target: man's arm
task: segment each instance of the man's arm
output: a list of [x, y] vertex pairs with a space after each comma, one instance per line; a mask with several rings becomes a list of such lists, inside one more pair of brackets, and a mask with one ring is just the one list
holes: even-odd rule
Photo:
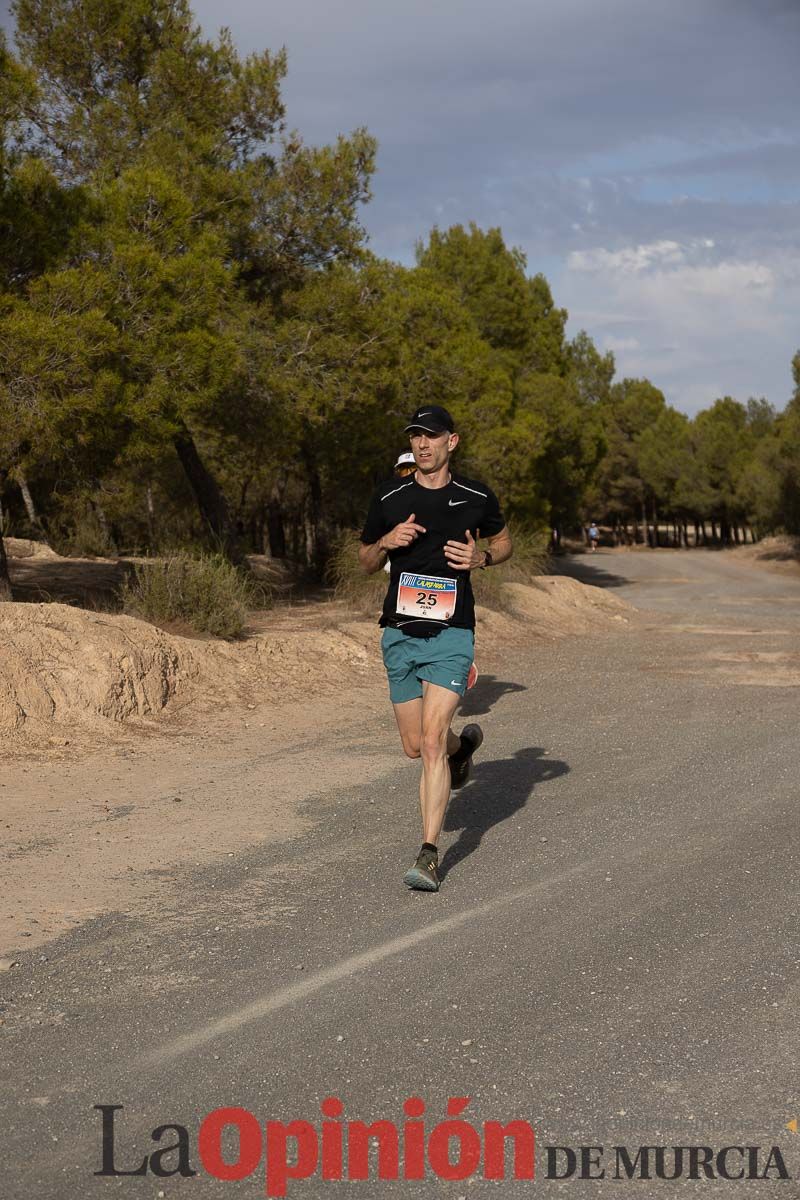
[[415, 522], [415, 514], [411, 514], [408, 519], [394, 527], [389, 533], [385, 534], [374, 543], [361, 544], [359, 548], [359, 564], [368, 575], [374, 573], [382, 568], [385, 562], [388, 551], [410, 545], [422, 533], [426, 532], [425, 528]]
[[513, 550], [513, 545], [510, 533], [508, 527], [506, 525], [500, 532], [492, 536], [487, 539], [487, 548], [491, 555], [493, 566], [506, 561], [512, 556]]
[[358, 553], [359, 564], [364, 572], [369, 575], [375, 573], [383, 567], [387, 557], [387, 551], [383, 545], [383, 537], [374, 544], [360, 544]]

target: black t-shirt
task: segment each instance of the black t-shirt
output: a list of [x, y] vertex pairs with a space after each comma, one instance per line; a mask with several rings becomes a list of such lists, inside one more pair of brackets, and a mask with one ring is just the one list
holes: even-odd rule
[[447, 541], [466, 541], [466, 531], [470, 530], [474, 538], [494, 536], [506, 526], [497, 497], [484, 484], [453, 474], [445, 487], [434, 489], [421, 486], [414, 477], [388, 480], [375, 491], [361, 536], [362, 543], [373, 544], [397, 525], [411, 517], [426, 530], [409, 546], [388, 552], [392, 573], [379, 624], [395, 627], [412, 636], [429, 637], [450, 626], [471, 629], [475, 626], [474, 601], [469, 572], [454, 569], [445, 558], [444, 546]]

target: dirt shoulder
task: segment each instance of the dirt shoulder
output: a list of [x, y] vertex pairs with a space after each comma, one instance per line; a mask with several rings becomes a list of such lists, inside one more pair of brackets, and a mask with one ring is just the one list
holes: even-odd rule
[[741, 546], [727, 552], [737, 561], [750, 563], [786, 574], [800, 575], [800, 539], [784, 536], [767, 538], [758, 543]]
[[[244, 852], [258, 841], [290, 839], [316, 818], [327, 788], [349, 781], [356, 746], [361, 782], [378, 777], [398, 760], [394, 726], [380, 659], [376, 624], [333, 603], [317, 603], [257, 613], [247, 639], [233, 645], [179, 637], [130, 618], [54, 604], [0, 605], [0, 720], [4, 756], [0, 768], [0, 820], [5, 904], [0, 915], [0, 953], [7, 968], [20, 950], [31, 949], [101, 913], [158, 911], [159, 897], [182, 865], [202, 865]], [[505, 612], [479, 610], [478, 662], [484, 684], [503, 673], [521, 646], [602, 629], [625, 628], [631, 609], [615, 596], [564, 577], [541, 577], [534, 586], [508, 585]], [[254, 920], [259, 898], [253, 889]]]
[[[251, 710], [263, 704], [279, 706], [299, 694], [310, 700], [369, 682], [381, 662], [376, 621], [333, 601], [310, 601], [254, 613], [246, 636], [235, 642], [185, 636], [124, 615], [93, 611], [59, 603], [4, 603], [0, 609], [0, 756], [74, 757], [101, 747], [135, 744], [137, 737], [167, 735], [182, 729], [202, 729], [210, 714], [215, 720], [220, 711]], [[605, 623], [624, 623], [626, 607], [615, 595], [562, 576], [541, 576], [531, 585], [508, 583], [497, 593], [502, 609], [478, 608], [480, 645], [490, 651], [539, 638], [557, 638], [579, 633]]]

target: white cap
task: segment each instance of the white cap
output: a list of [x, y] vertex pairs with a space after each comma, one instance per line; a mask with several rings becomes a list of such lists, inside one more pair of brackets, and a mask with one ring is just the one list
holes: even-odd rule
[[397, 460], [394, 465], [395, 471], [399, 466], [415, 465], [415, 461], [413, 453], [409, 452], [404, 452], [399, 455]]

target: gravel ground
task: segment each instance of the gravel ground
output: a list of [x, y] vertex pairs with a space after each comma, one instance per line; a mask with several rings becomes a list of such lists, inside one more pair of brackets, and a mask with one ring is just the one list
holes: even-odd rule
[[[792, 1177], [775, 1194], [799, 1196], [800, 1137], [786, 1126], [799, 1117], [797, 719], [800, 678], [800, 582], [711, 552], [605, 553], [565, 561], [563, 571], [614, 590], [640, 610], [627, 629], [518, 650], [500, 673], [483, 675], [464, 708], [487, 732], [472, 781], [450, 804], [442, 846], [444, 883], [439, 895], [406, 892], [400, 877], [417, 849], [416, 766], [395, 755], [386, 711], [370, 704], [294, 747], [319, 763], [296, 834], [279, 844], [244, 846], [228, 859], [151, 877], [150, 911], [108, 913], [17, 959], [20, 965], [2, 975], [4, 1197], [64, 1200], [97, 1196], [264, 1195], [263, 1166], [242, 1183], [216, 1181], [200, 1168], [196, 1135], [203, 1116], [220, 1105], [243, 1105], [261, 1122], [304, 1119], [320, 1130], [320, 1102], [332, 1094], [343, 1100], [345, 1120], [402, 1122], [405, 1098], [424, 1099], [427, 1134], [444, 1119], [448, 1097], [470, 1097], [465, 1118], [480, 1132], [484, 1121], [524, 1119], [537, 1131], [536, 1181], [440, 1180], [360, 1183], [289, 1181], [288, 1196], [521, 1196], [530, 1194], [615, 1197], [695, 1194], [693, 1179], [634, 1181], [614, 1178], [615, 1146], [759, 1147], [759, 1170], [776, 1144]], [[101, 1164], [100, 1105], [118, 1105], [117, 1166], [130, 1171], [158, 1146], [150, 1131], [169, 1122], [186, 1126], [195, 1178], [144, 1176], [94, 1177]], [[547, 1178], [547, 1146], [570, 1147], [579, 1164], [571, 1179]], [[760, 1195], [778, 1183], [775, 1168], [769, 1179], [710, 1183], [724, 1197]], [[580, 1179], [580, 1146], [596, 1147], [606, 1178]], [[259, 795], [252, 764], [247, 764], [255, 825]], [[220, 786], [234, 786], [242, 765], [233, 760]], [[342, 753], [353, 763], [349, 780], [341, 774]]]

